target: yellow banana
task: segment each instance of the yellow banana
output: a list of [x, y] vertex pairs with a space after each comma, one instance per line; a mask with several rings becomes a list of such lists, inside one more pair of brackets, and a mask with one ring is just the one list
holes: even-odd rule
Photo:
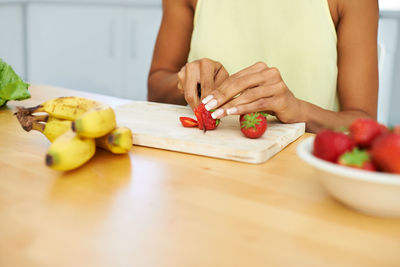
[[[117, 127], [106, 135], [102, 137], [96, 139], [96, 146], [100, 147], [115, 154], [121, 154], [129, 152], [132, 146], [133, 142], [132, 137], [132, 133], [130, 129], [126, 127]], [[59, 136], [71, 129], [72, 121], [59, 119], [49, 116], [38, 116], [34, 115], [36, 116], [32, 116], [32, 129], [40, 132], [44, 134], [51, 143]]]
[[126, 127], [118, 127], [112, 131], [108, 134], [102, 137], [96, 139], [96, 144], [97, 146], [102, 148], [115, 154], [121, 154], [129, 152], [133, 144], [132, 133], [130, 129]]
[[65, 171], [74, 169], [82, 165], [88, 161], [95, 153], [95, 143], [94, 139], [81, 137], [72, 131], [68, 131], [56, 139], [51, 145], [46, 155], [46, 165], [53, 169], [58, 170]]
[[40, 105], [27, 109], [32, 113], [41, 112], [45, 112], [54, 117], [61, 119], [74, 120], [85, 113], [89, 110], [98, 106], [103, 105], [100, 103], [89, 99], [78, 97], [71, 96], [69, 97], [61, 97], [52, 99], [45, 102]]
[[105, 104], [85, 98], [77, 97], [62, 97], [49, 100], [38, 106], [26, 109], [26, 111], [22, 110], [20, 113], [24, 112], [30, 114], [40, 112], [47, 112], [50, 116], [61, 119], [73, 120], [74, 122], [71, 128], [81, 136], [91, 138], [97, 138], [105, 135], [116, 127], [115, 113], [111, 107]]
[[101, 104], [96, 106], [96, 108], [90, 110], [85, 113], [74, 120], [72, 124], [72, 128], [78, 135], [89, 138], [96, 138], [101, 137], [105, 135], [111, 131], [116, 127], [116, 123], [115, 114], [112, 108], [105, 104]]
[[46, 123], [33, 122], [32, 129], [35, 130], [42, 132], [48, 139], [52, 143], [56, 138], [60, 136], [66, 132], [71, 129], [72, 121], [68, 120], [63, 120], [52, 117], [49, 117]]

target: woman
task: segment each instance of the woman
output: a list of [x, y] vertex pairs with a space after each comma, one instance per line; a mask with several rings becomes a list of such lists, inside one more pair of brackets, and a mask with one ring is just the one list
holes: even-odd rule
[[[349, 125], [354, 119], [362, 117], [376, 118], [378, 86], [377, 49], [377, 30], [379, 11], [377, 0], [309, 0], [305, 1], [281, 0], [163, 0], [163, 17], [155, 48], [148, 83], [149, 87], [148, 100], [153, 101], [180, 104], [189, 104], [193, 109], [202, 101], [208, 110], [215, 109], [212, 117], [216, 118], [258, 111], [266, 111], [274, 115], [283, 123], [306, 122], [307, 131], [316, 132], [323, 128], [333, 128]], [[201, 93], [198, 94], [197, 84], [201, 85]]]

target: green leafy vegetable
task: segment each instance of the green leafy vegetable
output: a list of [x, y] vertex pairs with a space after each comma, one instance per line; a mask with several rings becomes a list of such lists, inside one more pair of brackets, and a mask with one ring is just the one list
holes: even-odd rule
[[0, 58], [0, 107], [6, 104], [10, 100], [21, 100], [25, 99], [30, 98], [30, 94], [28, 90], [29, 84], [24, 82], [14, 71], [11, 66], [6, 63]]

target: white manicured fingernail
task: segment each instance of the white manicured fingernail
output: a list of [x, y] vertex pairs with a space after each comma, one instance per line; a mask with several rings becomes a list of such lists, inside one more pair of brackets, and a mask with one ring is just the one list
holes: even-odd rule
[[217, 119], [219, 116], [223, 115], [224, 111], [223, 109], [217, 109], [216, 111], [211, 114], [211, 115], [213, 119]]
[[209, 95], [203, 99], [202, 102], [203, 104], [207, 104], [212, 98], [213, 100], [213, 96], [211, 95]]
[[235, 115], [233, 114], [237, 113], [238, 109], [236, 107], [232, 107], [232, 108], [227, 109], [227, 112], [226, 110], [227, 115]]
[[216, 107], [217, 107], [218, 104], [216, 99], [213, 99], [205, 105], [206, 110], [210, 111], [212, 109]]

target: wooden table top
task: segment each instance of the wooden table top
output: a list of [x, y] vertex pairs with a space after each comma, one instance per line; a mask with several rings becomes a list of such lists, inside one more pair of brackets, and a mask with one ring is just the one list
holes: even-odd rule
[[71, 95], [84, 96], [106, 102], [113, 106], [127, 102], [125, 100], [47, 86], [31, 86], [32, 99], [21, 102], [10, 102], [7, 109], [0, 109], [0, 266], [209, 266], [400, 266], [400, 220], [370, 217], [353, 211], [332, 198], [321, 185], [314, 169], [299, 159], [295, 152], [298, 140], [264, 164], [254, 165], [135, 146], [128, 155], [116, 156], [100, 150], [91, 161], [79, 169], [65, 173], [54, 171], [45, 166], [44, 157], [50, 142], [38, 132], [24, 132], [12, 114], [17, 105], [33, 106], [53, 97]]

